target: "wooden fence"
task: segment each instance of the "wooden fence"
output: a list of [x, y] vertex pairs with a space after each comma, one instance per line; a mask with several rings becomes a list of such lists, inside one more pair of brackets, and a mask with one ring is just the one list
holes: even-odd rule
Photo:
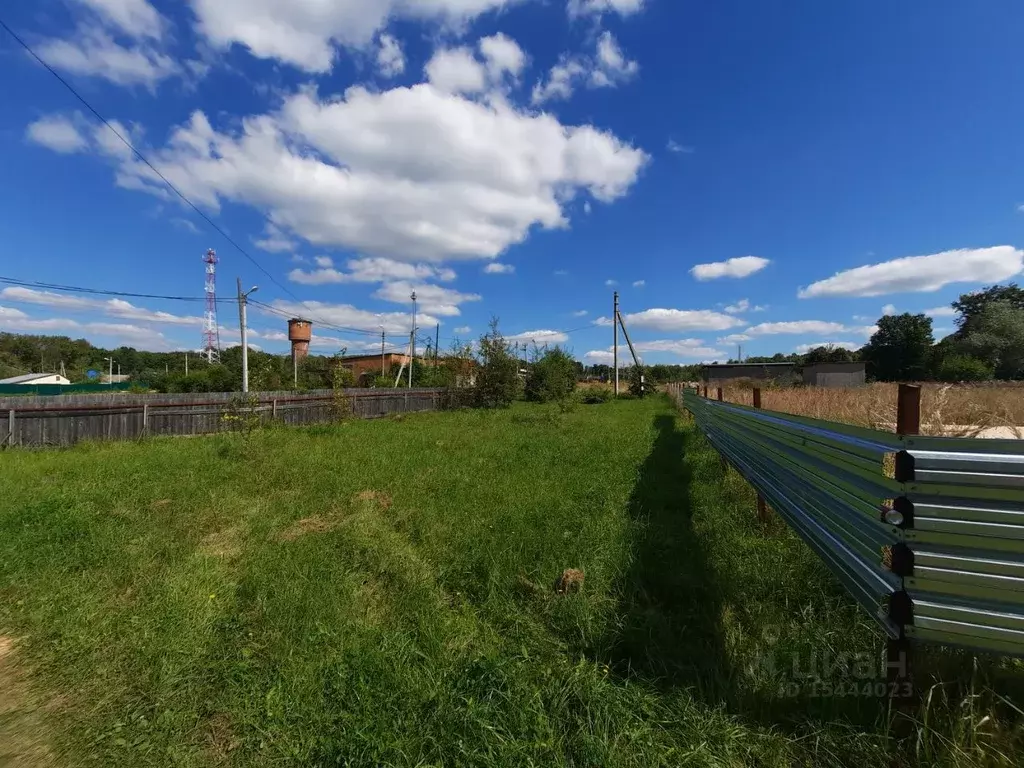
[[300, 394], [291, 391], [252, 393], [246, 401], [237, 393], [136, 394], [33, 396], [0, 398], [0, 446], [68, 446], [83, 440], [126, 440], [151, 435], [197, 435], [237, 429], [241, 422], [275, 423], [294, 425], [324, 423], [346, 417], [373, 418], [395, 413], [436, 410], [444, 406], [445, 389], [347, 389], [338, 391], [318, 390]]

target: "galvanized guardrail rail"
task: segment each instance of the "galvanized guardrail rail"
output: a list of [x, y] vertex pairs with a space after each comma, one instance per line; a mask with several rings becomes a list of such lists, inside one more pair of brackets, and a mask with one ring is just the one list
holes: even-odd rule
[[1024, 656], [1024, 442], [893, 434], [706, 399], [687, 389], [682, 400], [709, 441], [816, 553], [894, 642], [915, 641], [953, 645], [984, 651]]

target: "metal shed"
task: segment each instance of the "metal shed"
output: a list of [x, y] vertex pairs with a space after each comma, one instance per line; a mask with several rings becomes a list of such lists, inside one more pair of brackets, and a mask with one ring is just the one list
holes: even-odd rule
[[866, 381], [865, 362], [853, 362], [849, 363], [820, 363], [803, 367], [803, 382], [808, 385], [822, 387], [849, 387], [863, 385]]

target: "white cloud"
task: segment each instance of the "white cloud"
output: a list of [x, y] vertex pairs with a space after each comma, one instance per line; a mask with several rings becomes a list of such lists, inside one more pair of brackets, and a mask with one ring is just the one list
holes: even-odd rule
[[896, 314], [896, 306], [890, 303], [883, 306], [881, 310], [882, 316], [890, 316]]
[[588, 315], [588, 311], [586, 310], [579, 310], [572, 313], [573, 317], [584, 317]]
[[200, 234], [200, 230], [196, 226], [191, 220], [178, 217], [170, 219], [171, 223], [183, 230], [193, 234]]
[[759, 336], [781, 334], [818, 334], [841, 333], [851, 330], [841, 323], [813, 320], [796, 321], [767, 323], [759, 324], [746, 329], [745, 334], [752, 336]]
[[[646, 154], [591, 126], [563, 126], [553, 116], [520, 111], [501, 98], [481, 104], [422, 84], [375, 93], [360, 87], [349, 88], [343, 98], [321, 101], [308, 90], [289, 97], [279, 112], [243, 119], [239, 131], [217, 132], [202, 112], [195, 112], [186, 124], [175, 129], [165, 147], [147, 153], [164, 174], [195, 203], [217, 211], [222, 200], [248, 204], [270, 215], [277, 227], [303, 237], [316, 246], [336, 246], [409, 261], [496, 257], [511, 245], [524, 241], [534, 226], [551, 229], [568, 225], [562, 207], [584, 190], [605, 203], [626, 195], [648, 158]], [[129, 157], [115, 156], [96, 146], [117, 164], [117, 184], [166, 196], [166, 189], [143, 164]]]
[[823, 347], [838, 348], [855, 351], [864, 345], [853, 342], [843, 341], [825, 341], [798, 345], [794, 350], [797, 354], [805, 354], [811, 350], [816, 348]]
[[578, 85], [583, 84], [591, 88], [615, 87], [634, 78], [639, 71], [638, 63], [627, 58], [612, 34], [606, 30], [598, 38], [593, 56], [563, 54], [559, 61], [548, 73], [547, 80], [538, 82], [532, 92], [531, 99], [535, 106], [554, 99], [569, 99]]
[[607, 279], [604, 284], [608, 287], [613, 287], [617, 285], [617, 281], [613, 279]]
[[269, 223], [265, 226], [262, 239], [252, 241], [256, 246], [265, 251], [273, 253], [281, 253], [294, 251], [299, 245], [287, 235], [278, 227]]
[[568, 0], [567, 9], [571, 18], [589, 15], [601, 15], [607, 13], [617, 13], [622, 16], [632, 15], [642, 10], [645, 4], [645, 0]]
[[833, 277], [813, 283], [797, 292], [800, 298], [840, 296], [854, 296], [867, 297], [902, 292], [933, 292], [951, 283], [965, 282], [980, 283], [996, 282], [1013, 277], [1024, 269], [1024, 252], [1011, 246], [997, 246], [988, 248], [952, 250], [929, 255], [905, 257], [836, 273]]
[[714, 331], [727, 330], [741, 324], [740, 320], [731, 316], [708, 310], [685, 310], [656, 308], [633, 314], [624, 315], [627, 328], [643, 328], [663, 331], [678, 332], [701, 330]]
[[417, 298], [417, 306], [424, 312], [441, 316], [458, 316], [460, 312], [459, 305], [468, 302], [480, 301], [482, 297], [477, 294], [463, 293], [453, 289], [427, 284], [414, 284], [407, 281], [397, 281], [383, 284], [373, 295], [376, 298], [400, 304], [411, 304], [411, 294], [415, 291]]
[[378, 71], [385, 77], [395, 77], [403, 73], [406, 65], [405, 58], [400, 42], [392, 36], [387, 34], [381, 34], [379, 38], [379, 46], [376, 59]]
[[952, 307], [947, 305], [924, 310], [923, 314], [933, 317], [954, 317], [958, 313]]
[[379, 257], [348, 260], [346, 266], [349, 271], [343, 272], [334, 268], [332, 260], [326, 257], [316, 257], [317, 269], [308, 271], [300, 269], [294, 269], [288, 274], [289, 280], [300, 284], [315, 285], [345, 283], [373, 283], [397, 280], [436, 280], [447, 282], [455, 279], [456, 274], [452, 269], [426, 264], [412, 264]]
[[761, 257], [751, 256], [744, 256], [729, 259], [723, 262], [718, 262], [699, 264], [693, 267], [690, 272], [696, 279], [702, 281], [721, 278], [743, 278], [759, 272], [770, 264], [770, 260]]
[[72, 39], [48, 39], [37, 45], [37, 53], [54, 68], [80, 75], [106, 79], [116, 84], [125, 86], [142, 85], [152, 89], [160, 81], [180, 73], [180, 68], [174, 60], [144, 41], [127, 47], [120, 44], [104, 29], [92, 25], [77, 28]]
[[535, 343], [540, 346], [566, 343], [569, 339], [568, 335], [560, 331], [544, 330], [538, 330], [534, 331], [529, 331], [505, 337], [506, 341], [514, 343], [521, 343], [531, 344]]
[[49, 317], [44, 319], [34, 318], [19, 310], [0, 306], [0, 329], [11, 332], [51, 334], [66, 334], [78, 337], [100, 337], [116, 346], [124, 345], [151, 351], [166, 351], [170, 349], [170, 345], [162, 333], [151, 328], [130, 324], [98, 322], [80, 322], [74, 319]]
[[499, 32], [495, 35], [482, 38], [479, 42], [479, 49], [485, 60], [490, 79], [494, 82], [499, 82], [505, 73], [517, 79], [527, 63], [527, 56], [516, 42], [504, 34]]
[[[411, 317], [409, 312], [378, 313], [360, 309], [348, 304], [334, 304], [316, 301], [294, 302], [282, 300], [276, 300], [271, 303], [274, 309], [295, 317], [305, 317], [312, 320], [315, 333], [318, 324], [323, 323], [359, 330], [370, 331], [376, 334], [378, 345], [381, 324], [388, 334], [404, 335], [407, 339], [410, 331]], [[416, 319], [420, 326], [432, 326], [439, 322], [437, 317], [421, 312]], [[279, 316], [254, 306], [253, 311], [267, 314], [281, 321]], [[406, 295], [406, 303], [411, 303]]]
[[[613, 352], [604, 350], [593, 350], [584, 353], [584, 359], [593, 364], [602, 364], [610, 366], [614, 364], [614, 359]], [[619, 368], [624, 368], [632, 365], [632, 360], [626, 347], [621, 347], [618, 360]]]
[[736, 304], [727, 306], [724, 309], [725, 312], [731, 314], [741, 314], [748, 311], [750, 308], [750, 303], [748, 299], [744, 298], [739, 300]]
[[752, 341], [754, 337], [743, 333], [739, 333], [737, 334], [731, 334], [717, 339], [717, 343], [722, 344], [737, 344]]
[[641, 288], [645, 286], [647, 281], [643, 280], [637, 280], [632, 283], [633, 288]]
[[454, 329], [454, 333], [458, 335], [463, 335], [471, 333], [471, 327], [467, 326], [462, 326]]
[[516, 0], [335, 0], [331, 2], [319, 0], [192, 0], [192, 7], [198, 19], [198, 29], [215, 47], [226, 48], [234, 44], [245, 46], [254, 56], [282, 61], [310, 72], [326, 72], [332, 68], [337, 46], [359, 49], [368, 45], [376, 33], [384, 29], [390, 21], [397, 19], [440, 23], [455, 28], [489, 11], [501, 9]]
[[566, 276], [570, 273], [566, 270], [562, 269], [558, 270], [554, 270], [553, 275], [558, 276]]
[[27, 127], [26, 134], [27, 139], [59, 153], [66, 154], [82, 151], [88, 147], [88, 140], [80, 133], [73, 120], [61, 115], [50, 115], [42, 118], [32, 123]]
[[594, 321], [594, 325], [602, 327], [612, 327], [613, 323], [612, 319], [604, 316], [600, 316]]
[[496, 262], [491, 262], [484, 267], [483, 272], [486, 274], [511, 274], [515, 272], [515, 268], [514, 265], [507, 264]]
[[683, 145], [673, 139], [669, 139], [666, 146], [667, 150], [673, 153], [692, 154], [695, 150], [693, 146]]
[[76, 0], [76, 2], [89, 8], [104, 20], [107, 24], [132, 37], [160, 39], [164, 33], [165, 21], [147, 0]]
[[634, 344], [635, 349], [640, 353], [649, 352], [664, 352], [683, 358], [696, 359], [713, 358], [726, 356], [726, 352], [706, 346], [705, 342], [697, 339], [679, 339], [677, 340], [661, 340], [645, 341]]
[[115, 298], [104, 300], [78, 295], [57, 293], [16, 286], [11, 286], [0, 290], [0, 298], [11, 302], [24, 303], [76, 311], [97, 311], [113, 317], [164, 324], [201, 326], [203, 318], [196, 316], [183, 316], [161, 311], [151, 310], [134, 305], [124, 300]]
[[592, 207], [590, 201], [584, 201], [583, 209], [585, 214], [589, 215], [592, 211]]
[[439, 89], [448, 93], [478, 94], [486, 89], [486, 72], [483, 64], [478, 61], [471, 49], [464, 47], [453, 49], [437, 50], [425, 66], [424, 71], [430, 83]]

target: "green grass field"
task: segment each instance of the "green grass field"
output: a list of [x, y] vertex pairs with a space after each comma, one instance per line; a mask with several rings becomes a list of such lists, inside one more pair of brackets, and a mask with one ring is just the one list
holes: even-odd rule
[[[716, 455], [666, 399], [582, 406], [569, 414], [525, 404], [503, 412], [471, 411], [214, 437], [81, 446], [65, 451], [4, 453], [0, 464], [0, 766], [284, 766], [563, 766], [1018, 765], [1023, 757], [1018, 666], [1005, 660], [973, 665], [962, 653], [931, 654], [920, 660], [922, 699], [914, 729], [892, 728], [885, 704], [873, 695], [825, 695], [809, 684], [792, 691], [794, 658], [802, 669], [829, 653], [878, 653], [882, 641], [809, 550], [777, 520], [764, 529], [755, 520], [752, 492], [734, 472], [724, 476]], [[565, 568], [583, 569], [586, 582], [577, 594], [559, 595], [552, 585]]]

